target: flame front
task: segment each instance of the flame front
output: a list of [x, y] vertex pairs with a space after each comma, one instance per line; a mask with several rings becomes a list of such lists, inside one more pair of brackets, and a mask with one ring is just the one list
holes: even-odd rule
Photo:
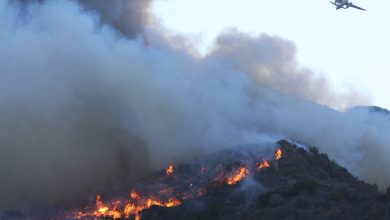
[[[130, 199], [124, 200], [115, 200], [109, 203], [104, 203], [101, 196], [97, 194], [94, 208], [87, 207], [84, 212], [72, 212], [72, 217], [67, 218], [88, 219], [106, 218], [117, 219], [126, 219], [133, 218], [136, 220], [141, 220], [141, 212], [154, 206], [166, 207], [168, 208], [181, 205], [183, 200], [192, 199], [205, 195], [207, 192], [206, 188], [201, 186], [197, 186], [191, 182], [190, 182], [187, 189], [184, 191], [177, 191], [172, 187], [165, 187], [157, 191], [159, 195], [155, 196], [140, 196], [135, 190], [131, 190], [129, 194]], [[244, 166], [240, 166], [231, 172], [221, 172], [213, 179], [213, 187], [218, 187], [222, 184], [234, 185], [243, 180], [249, 173], [249, 169]], [[257, 170], [261, 170], [270, 166], [270, 162], [264, 159], [262, 162], [256, 164]], [[279, 160], [282, 156], [282, 152], [280, 148], [278, 148], [274, 155], [275, 160]], [[174, 171], [173, 165], [169, 165], [165, 171], [166, 175], [172, 175]], [[202, 166], [199, 175], [202, 176], [210, 169]], [[218, 169], [222, 169], [222, 164], [219, 164]]]
[[166, 201], [162, 201], [152, 198], [141, 198], [136, 191], [132, 190], [130, 193], [130, 201], [123, 202], [118, 200], [114, 202], [110, 205], [104, 204], [100, 195], [96, 196], [96, 210], [92, 212], [88, 212], [84, 213], [80, 212], [76, 214], [76, 218], [80, 219], [83, 218], [111, 218], [116, 219], [125, 218], [129, 218], [134, 215], [135, 220], [140, 220], [140, 214], [143, 210], [151, 208], [153, 206], [169, 207], [173, 207], [181, 205], [181, 201], [175, 198], [170, 198]]
[[113, 208], [113, 210], [110, 210], [109, 207], [104, 205], [102, 201], [102, 199], [100, 195], [98, 195], [96, 199], [96, 203], [97, 211], [94, 212], [95, 216], [111, 216], [115, 218], [119, 218], [121, 217], [120, 213], [116, 211], [116, 207]]
[[249, 170], [248, 169], [244, 167], [240, 167], [238, 171], [235, 172], [234, 176], [227, 178], [227, 179], [226, 183], [230, 185], [233, 185], [240, 181], [244, 178], [246, 177], [246, 176], [249, 172]]

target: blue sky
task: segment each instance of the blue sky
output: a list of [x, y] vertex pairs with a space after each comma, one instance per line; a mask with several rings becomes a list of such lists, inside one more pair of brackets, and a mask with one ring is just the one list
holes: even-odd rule
[[241, 31], [253, 34], [265, 33], [280, 36], [292, 41], [296, 44], [298, 51], [298, 60], [303, 65], [309, 67], [319, 74], [326, 76], [339, 91], [351, 87], [352, 87], [370, 96], [374, 104], [390, 109], [390, 89], [388, 85], [390, 81], [390, 12], [390, 0], [353, 0], [354, 4], [367, 9], [367, 11], [363, 11], [352, 9], [336, 11], [333, 5], [326, 0], [305, 0], [283, 1], [247, 0], [159, 0], [154, 3], [152, 10], [161, 24], [174, 33], [187, 35], [198, 47], [201, 52], [206, 52], [217, 35], [225, 29], [234, 27]]

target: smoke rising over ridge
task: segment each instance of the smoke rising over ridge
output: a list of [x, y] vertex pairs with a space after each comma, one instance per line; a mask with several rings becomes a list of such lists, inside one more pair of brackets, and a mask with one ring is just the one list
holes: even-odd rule
[[[32, 201], [43, 204], [61, 202], [81, 196], [105, 185], [112, 185], [126, 177], [135, 178], [143, 175], [170, 162], [244, 143], [252, 143], [262, 141], [266, 135], [279, 135], [317, 146], [361, 177], [384, 186], [390, 184], [390, 172], [383, 171], [383, 167], [390, 165], [387, 159], [378, 160], [389, 152], [389, 116], [378, 114], [372, 116], [364, 110], [341, 113], [313, 102], [342, 108], [365, 103], [365, 99], [353, 92], [341, 95], [333, 90], [327, 81], [297, 64], [294, 44], [281, 38], [264, 35], [253, 37], [234, 31], [224, 33], [217, 39], [214, 49], [204, 57], [193, 56], [185, 47], [171, 47], [172, 42], [152, 28], [144, 28], [150, 18], [147, 11], [150, 1], [117, 1], [109, 5], [103, 1], [76, 1], [54, 0], [22, 5], [15, 1], [0, 1], [0, 172], [2, 179], [0, 190], [0, 209], [18, 207]], [[150, 42], [149, 47], [144, 44], [145, 34]]]
[[299, 66], [295, 58], [296, 54], [295, 45], [281, 38], [264, 35], [259, 37], [251, 37], [243, 33], [231, 32], [230, 33], [222, 35], [217, 39], [215, 46], [215, 50], [208, 54], [207, 58], [222, 60], [226, 60], [229, 64], [231, 68], [250, 74], [257, 83], [268, 86], [276, 90], [302, 98], [339, 109], [344, 109], [358, 104], [367, 103], [367, 98], [354, 91], [344, 94], [335, 91], [330, 84], [324, 77], [318, 76], [308, 68]]

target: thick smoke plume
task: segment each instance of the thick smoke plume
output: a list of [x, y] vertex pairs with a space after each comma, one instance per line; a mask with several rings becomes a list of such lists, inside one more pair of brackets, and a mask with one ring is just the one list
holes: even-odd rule
[[[366, 110], [355, 110], [342, 113], [318, 104], [326, 104], [335, 108], [342, 108], [366, 102], [354, 93], [338, 95], [325, 80], [297, 64], [294, 44], [281, 38], [264, 35], [253, 37], [234, 31], [224, 33], [217, 39], [214, 49], [204, 57], [196, 56], [184, 46], [174, 44], [162, 33], [146, 26], [149, 22], [148, 7], [151, 2], [142, 0], [108, 2], [104, 1], [67, 1], [63, 0], [26, 2], [0, 0], [0, 174], [2, 178], [0, 185], [0, 210], [34, 204], [48, 205], [75, 200], [103, 187], [114, 186], [119, 182], [144, 175], [171, 162], [183, 160], [238, 144], [259, 142], [269, 135], [276, 135], [315, 145], [366, 180], [386, 186], [390, 183], [390, 172], [382, 168], [390, 165], [385, 157], [389, 152], [389, 128], [390, 117], [384, 114], [371, 114]], [[146, 35], [150, 44], [145, 46]]]
[[356, 104], [367, 103], [367, 98], [354, 91], [350, 91], [343, 94], [335, 91], [324, 77], [318, 76], [309, 69], [299, 66], [295, 58], [296, 50], [294, 44], [278, 37], [273, 37], [264, 35], [256, 38], [242, 33], [234, 32], [221, 35], [216, 42], [214, 51], [207, 55], [208, 59], [224, 60], [229, 65], [230, 69], [249, 74], [258, 84], [268, 86], [276, 90], [298, 97], [316, 102], [320, 104], [325, 104], [337, 109], [345, 109]]
[[107, 4], [107, 0], [79, 0], [79, 3], [87, 10], [97, 13], [102, 23], [112, 25], [115, 29], [119, 31], [125, 35], [129, 38], [135, 38], [140, 35], [144, 40], [146, 44], [147, 41], [144, 32], [144, 28], [150, 21], [150, 17], [148, 11], [150, 3], [150, 0], [121, 0], [111, 1]]

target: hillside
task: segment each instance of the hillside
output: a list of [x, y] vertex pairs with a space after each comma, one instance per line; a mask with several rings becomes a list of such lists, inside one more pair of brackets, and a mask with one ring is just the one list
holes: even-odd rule
[[355, 178], [345, 169], [329, 159], [326, 154], [320, 154], [314, 147], [308, 151], [282, 140], [279, 144], [284, 154], [283, 158], [253, 177], [253, 181], [242, 182], [232, 187], [228, 186], [211, 191], [205, 196], [195, 200], [186, 201], [180, 206], [168, 209], [164, 208], [154, 208], [143, 213], [143, 219], [275, 219], [389, 219], [390, 197], [388, 193], [384, 194], [380, 193], [375, 186], [367, 184]]
[[[263, 147], [254, 145], [242, 146], [214, 154], [206, 158], [187, 164], [172, 165], [165, 170], [153, 174], [130, 185], [131, 190], [130, 197], [124, 197], [128, 192], [108, 192], [98, 196], [96, 202], [91, 200], [89, 205], [80, 211], [68, 211], [64, 214], [59, 215], [55, 218], [82, 219], [109, 219], [113, 218], [132, 219], [234, 219], [390, 219], [390, 193], [379, 192], [376, 186], [367, 184], [353, 176], [345, 169], [313, 147], [307, 148], [281, 139], [274, 147]], [[280, 151], [281, 155], [274, 154], [275, 150]]]

